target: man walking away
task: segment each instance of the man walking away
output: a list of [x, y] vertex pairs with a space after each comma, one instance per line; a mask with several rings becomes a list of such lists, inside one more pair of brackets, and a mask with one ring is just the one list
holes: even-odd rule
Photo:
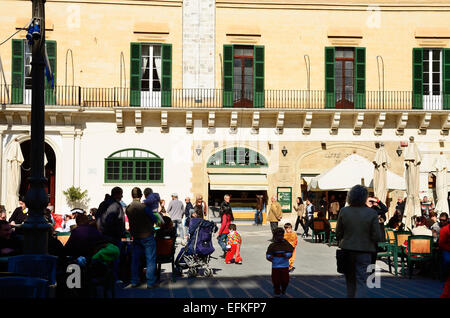
[[182, 240], [184, 237], [184, 229], [182, 223], [181, 225], [184, 211], [184, 207], [182, 202], [178, 199], [178, 194], [174, 193], [172, 195], [172, 200], [169, 204], [167, 211], [174, 224], [174, 226], [177, 232], [177, 236], [179, 236]]
[[156, 273], [156, 242], [154, 236], [154, 221], [145, 211], [145, 205], [141, 203], [142, 193], [141, 189], [137, 187], [132, 189], [131, 193], [133, 201], [126, 209], [126, 213], [128, 217], [130, 226], [130, 232], [133, 239], [132, 248], [131, 273], [131, 287], [135, 288], [139, 285], [140, 279], [140, 273], [142, 268], [141, 263], [142, 256], [145, 256], [146, 264], [146, 270], [147, 288], [153, 288], [158, 287]]
[[272, 233], [274, 233], [274, 229], [278, 228], [278, 222], [281, 221], [282, 217], [282, 209], [280, 203], [276, 200], [276, 196], [272, 196], [271, 200], [272, 202], [267, 219], [270, 223]]

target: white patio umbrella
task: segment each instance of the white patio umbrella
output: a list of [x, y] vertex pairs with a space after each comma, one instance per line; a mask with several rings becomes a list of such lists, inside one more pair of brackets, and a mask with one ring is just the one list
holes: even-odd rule
[[21, 178], [21, 166], [24, 161], [23, 155], [18, 141], [15, 139], [11, 146], [11, 149], [6, 159], [7, 161], [7, 172], [8, 170], [7, 179], [7, 188], [6, 209], [7, 213], [13, 213], [14, 209], [18, 207], [19, 195], [19, 190]]
[[421, 155], [416, 144], [414, 142], [414, 138], [410, 137], [409, 145], [406, 149], [404, 158], [406, 170], [405, 176], [407, 197], [406, 198], [406, 203], [403, 218], [403, 222], [406, 228], [412, 229], [412, 221], [415, 216], [420, 216], [421, 214], [419, 192], [419, 167], [422, 160]]
[[448, 168], [448, 162], [446, 156], [441, 152], [440, 156], [436, 159], [435, 163], [436, 173], [436, 187], [437, 201], [435, 209], [436, 213], [440, 213], [444, 212], [449, 213], [449, 207], [447, 198], [448, 194], [447, 178]]
[[387, 186], [387, 171], [390, 161], [386, 150], [383, 143], [381, 143], [380, 147], [377, 151], [375, 157], [373, 161], [374, 166], [373, 181], [374, 195], [384, 203], [386, 203], [387, 191], [388, 193]]

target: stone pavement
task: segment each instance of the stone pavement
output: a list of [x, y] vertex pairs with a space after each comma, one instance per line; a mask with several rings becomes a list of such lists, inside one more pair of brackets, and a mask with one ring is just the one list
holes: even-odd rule
[[[244, 225], [237, 223], [238, 228], [243, 240], [241, 251], [243, 265], [231, 264], [225, 264], [215, 234], [213, 239], [213, 243], [216, 250], [212, 255], [210, 264], [214, 271], [214, 277], [204, 277], [200, 275], [195, 278], [190, 278], [186, 275], [177, 278], [175, 284], [171, 280], [171, 269], [170, 264], [162, 264], [162, 280], [160, 288], [149, 290], [145, 289], [145, 284], [137, 288], [131, 288], [127, 286], [119, 286], [116, 293], [116, 297], [123, 298], [246, 298], [263, 298], [272, 297], [271, 268], [271, 263], [265, 259], [265, 252], [270, 242], [271, 234], [269, 225], [261, 226]], [[338, 247], [320, 243], [312, 243], [311, 239], [302, 239], [299, 234], [299, 242], [297, 248], [294, 271], [290, 276], [290, 282], [287, 291], [287, 298], [339, 298], [346, 297], [345, 278], [336, 271], [335, 251]], [[415, 275], [412, 279], [396, 277], [388, 272], [388, 266], [379, 260], [377, 264], [381, 269], [381, 288], [374, 288], [369, 291], [369, 297], [380, 298], [438, 298], [442, 292], [443, 282]]]

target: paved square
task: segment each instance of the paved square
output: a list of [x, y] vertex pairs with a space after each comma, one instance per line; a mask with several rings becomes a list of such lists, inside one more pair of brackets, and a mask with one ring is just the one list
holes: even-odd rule
[[[210, 264], [215, 273], [213, 277], [202, 277], [190, 278], [186, 275], [178, 278], [174, 284], [171, 280], [171, 271], [170, 264], [163, 264], [161, 277], [163, 281], [158, 289], [150, 290], [145, 289], [145, 284], [138, 288], [118, 288], [116, 297], [133, 298], [227, 298], [261, 298], [272, 297], [271, 268], [271, 263], [265, 259], [265, 252], [270, 242], [271, 234], [269, 226], [237, 225], [243, 240], [241, 251], [243, 261], [243, 265], [231, 264], [225, 264], [215, 234], [213, 241], [216, 251], [212, 254], [213, 258]], [[338, 247], [320, 243], [312, 243], [310, 238], [302, 239], [299, 234], [295, 263], [295, 271], [291, 273], [287, 296], [291, 298], [340, 298], [346, 297], [345, 278], [336, 271], [335, 251]], [[388, 265], [378, 260], [377, 264], [381, 269], [381, 288], [369, 290], [369, 296], [376, 298], [438, 298], [442, 292], [443, 282], [419, 276], [414, 276], [410, 279], [388, 273]], [[177, 254], [180, 248], [178, 244]]]

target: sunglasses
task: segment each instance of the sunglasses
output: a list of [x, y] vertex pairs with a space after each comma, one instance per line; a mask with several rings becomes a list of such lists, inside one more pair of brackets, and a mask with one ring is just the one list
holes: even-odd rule
[[449, 221], [446, 219], [440, 219], [439, 221], [442, 223]]

